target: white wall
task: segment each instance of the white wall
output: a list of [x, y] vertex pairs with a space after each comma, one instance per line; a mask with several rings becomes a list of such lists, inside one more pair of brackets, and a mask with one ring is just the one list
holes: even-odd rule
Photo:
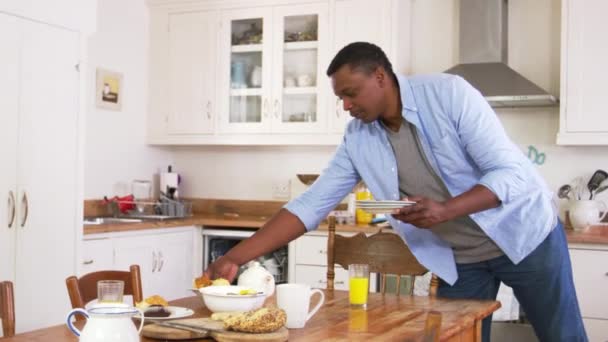
[[[273, 199], [272, 183], [293, 180], [295, 173], [321, 172], [333, 153], [334, 147], [192, 147], [188, 148], [176, 148], [173, 157], [178, 168], [185, 177], [183, 195], [212, 198]], [[560, 12], [561, 4], [559, 0], [510, 0], [509, 65], [555, 95], [559, 95], [559, 64]], [[558, 127], [559, 111], [557, 107], [536, 109], [531, 108], [501, 109], [497, 113], [512, 138], [527, 155], [530, 144], [546, 155], [544, 164], [537, 166], [553, 190], [577, 176], [584, 175], [586, 182], [593, 171], [599, 168], [608, 169], [608, 160], [604, 157], [608, 151], [608, 147], [566, 147], [554, 145]], [[418, 0], [413, 2], [412, 40], [414, 45], [409, 51], [411, 66], [400, 66], [400, 70], [418, 73], [443, 71], [457, 62], [457, 0]], [[402, 48], [398, 53], [409, 53]]]
[[0, 12], [5, 12], [48, 23], [57, 25], [82, 32], [90, 32], [94, 31], [96, 22], [96, 6], [97, 0], [0, 0]]
[[[144, 0], [99, 0], [98, 4], [97, 32], [91, 36], [88, 42], [88, 60], [87, 77], [90, 87], [86, 98], [85, 173], [85, 199], [100, 198], [106, 195], [123, 195], [130, 192], [130, 184], [133, 179], [153, 179], [153, 174], [166, 167], [171, 161], [171, 154], [166, 150], [145, 146], [147, 107], [148, 69], [148, 12]], [[95, 75], [98, 67], [123, 73], [123, 102], [121, 111], [112, 111], [95, 108]]]

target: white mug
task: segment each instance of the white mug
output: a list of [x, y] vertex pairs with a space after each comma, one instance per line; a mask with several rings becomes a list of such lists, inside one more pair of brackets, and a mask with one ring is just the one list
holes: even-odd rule
[[[583, 230], [590, 226], [598, 223], [605, 217], [608, 212], [606, 205], [602, 201], [588, 200], [579, 200], [575, 201], [572, 201], [569, 208], [569, 217], [573, 227], [576, 230]], [[602, 210], [603, 214], [599, 215]]]
[[[324, 301], [324, 293], [318, 289], [311, 289], [310, 285], [302, 284], [283, 284], [276, 286], [277, 300], [277, 305], [286, 312], [287, 318], [285, 326], [290, 329], [297, 328], [303, 328], [308, 320], [319, 310]], [[314, 293], [318, 293], [321, 297], [320, 300], [314, 308], [309, 313], [310, 299]]]

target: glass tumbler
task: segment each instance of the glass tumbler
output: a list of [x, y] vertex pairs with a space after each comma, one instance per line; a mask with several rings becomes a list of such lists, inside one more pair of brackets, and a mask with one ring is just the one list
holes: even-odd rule
[[151, 182], [146, 180], [132, 180], [132, 192], [135, 199], [137, 211], [142, 214], [145, 210], [145, 202], [151, 201]]
[[369, 289], [369, 266], [366, 264], [350, 264], [348, 268], [349, 272], [349, 299], [351, 307], [356, 308], [366, 308], [367, 306]]
[[98, 298], [98, 303], [123, 303], [124, 281], [118, 280], [102, 280], [97, 282]]

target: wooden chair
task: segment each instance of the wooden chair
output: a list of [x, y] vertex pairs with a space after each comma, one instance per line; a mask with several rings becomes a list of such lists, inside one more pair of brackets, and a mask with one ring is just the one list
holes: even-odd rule
[[[396, 294], [400, 295], [401, 276], [405, 275], [412, 276], [412, 281], [416, 276], [425, 275], [429, 271], [419, 263], [407, 246], [397, 234], [380, 231], [368, 237], [363, 233], [358, 233], [350, 238], [335, 234], [336, 218], [330, 215], [329, 220], [328, 250], [327, 255], [328, 264], [327, 273], [327, 289], [334, 290], [335, 264], [341, 265], [344, 269], [348, 269], [348, 264], [368, 264], [370, 272], [378, 273], [381, 278], [381, 291], [384, 295], [386, 291], [386, 274], [396, 275]], [[438, 285], [438, 278], [433, 274], [429, 295], [436, 296]], [[413, 280], [409, 294], [413, 294]]]
[[[125, 282], [124, 295], [132, 295], [134, 305], [143, 300], [143, 296], [140, 269], [138, 265], [130, 265], [130, 271], [119, 271], [111, 270], [94, 272], [83, 275], [80, 279], [75, 276], [71, 276], [66, 279], [66, 284], [71, 303], [73, 308], [84, 308], [86, 303], [97, 298], [97, 282], [101, 280], [121, 280]], [[85, 320], [80, 315], [76, 315], [76, 320]]]
[[15, 314], [14, 303], [13, 284], [8, 281], [0, 282], [0, 318], [2, 322], [3, 337], [10, 337], [15, 335]]

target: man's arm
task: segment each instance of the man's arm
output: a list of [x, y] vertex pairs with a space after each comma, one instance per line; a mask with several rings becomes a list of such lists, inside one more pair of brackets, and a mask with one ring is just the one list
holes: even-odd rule
[[397, 219], [420, 228], [428, 228], [436, 224], [451, 220], [458, 217], [496, 207], [500, 205], [500, 201], [494, 193], [482, 185], [475, 185], [472, 189], [463, 193], [444, 202], [438, 202], [425, 197], [415, 196], [408, 197], [407, 200], [416, 202], [415, 205], [394, 210], [392, 215]]
[[215, 262], [210, 265], [204, 273], [211, 279], [224, 278], [230, 281], [235, 277], [239, 266], [255, 258], [273, 251], [302, 235], [306, 232], [305, 226], [298, 217], [294, 215], [285, 209], [281, 209], [261, 228], [251, 237], [242, 241]]

